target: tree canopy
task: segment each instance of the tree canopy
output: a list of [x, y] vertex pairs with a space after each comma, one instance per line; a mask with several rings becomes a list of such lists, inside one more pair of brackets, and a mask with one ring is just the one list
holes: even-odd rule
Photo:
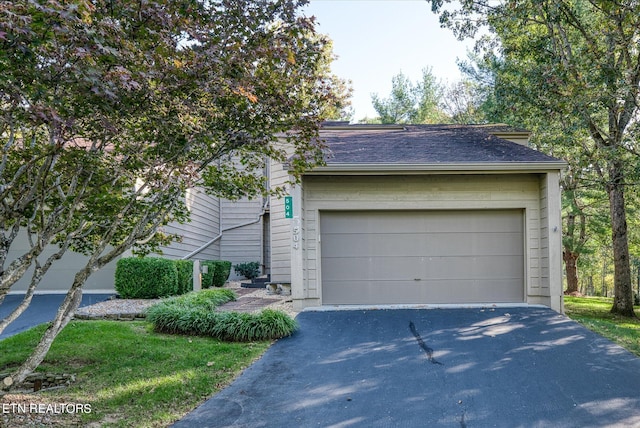
[[385, 124], [414, 123], [442, 123], [450, 121], [440, 107], [444, 86], [433, 76], [431, 68], [424, 68], [422, 76], [422, 80], [415, 83], [401, 72], [392, 77], [392, 89], [388, 97], [382, 99], [377, 93], [371, 95], [372, 104], [378, 115], [381, 123]]
[[[77, 0], [67, 2], [18, 0], [0, 3], [0, 302], [30, 267], [30, 285], [22, 305], [0, 324], [0, 331], [25, 308], [49, 267], [68, 250], [85, 253], [87, 264], [77, 273], [66, 299], [33, 356], [4, 385], [20, 380], [38, 364], [55, 336], [71, 318], [81, 296], [81, 288], [89, 275], [134, 245], [143, 253], [172, 238], [156, 233], [161, 225], [188, 218], [182, 199], [187, 188], [201, 186], [214, 195], [232, 199], [265, 191], [262, 169], [266, 156], [282, 161], [289, 159], [293, 176], [322, 161], [322, 150], [317, 138], [320, 121], [345, 105], [344, 83], [330, 74], [326, 65], [332, 58], [328, 40], [314, 31], [314, 21], [299, 14], [303, 0], [257, 0], [215, 1], [189, 0], [121, 1], [117, 2]], [[10, 259], [10, 251], [18, 252], [18, 237], [25, 236], [29, 247]], [[44, 249], [54, 243], [58, 251], [45, 257]]]
[[[459, 37], [480, 35], [477, 47], [496, 72], [495, 89], [500, 108], [508, 110], [528, 106], [528, 113], [538, 115], [541, 120], [554, 117], [564, 126], [566, 135], [583, 134], [586, 138], [557, 140], [555, 144], [570, 146], [588, 156], [590, 166], [599, 178], [601, 188], [608, 194], [615, 273], [615, 297], [612, 312], [634, 316], [630, 273], [625, 193], [637, 161], [638, 125], [638, 95], [640, 80], [640, 5], [634, 1], [611, 2], [595, 0], [499, 1], [464, 1], [455, 6], [448, 0], [433, 0], [432, 9], [441, 14], [441, 22], [454, 30]], [[484, 33], [477, 31], [484, 27]]]

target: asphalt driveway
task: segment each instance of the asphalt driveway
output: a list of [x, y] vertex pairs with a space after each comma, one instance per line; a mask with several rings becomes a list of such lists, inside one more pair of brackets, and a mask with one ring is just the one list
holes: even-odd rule
[[530, 308], [338, 311], [324, 312], [302, 312], [297, 318], [301, 328], [297, 333], [276, 343], [232, 384], [173, 426], [178, 427], [566, 427], [640, 426], [640, 360], [625, 350], [549, 309]]
[[[42, 294], [40, 295], [34, 295], [28, 308], [15, 321], [10, 324], [0, 336], [0, 340], [11, 336], [26, 330], [42, 323], [49, 322], [55, 318], [58, 308], [65, 298], [66, 294]], [[21, 302], [24, 298], [24, 294], [12, 294], [6, 296], [0, 307], [0, 319], [2, 319], [10, 314]], [[83, 294], [80, 307], [91, 305], [108, 299], [113, 294]]]

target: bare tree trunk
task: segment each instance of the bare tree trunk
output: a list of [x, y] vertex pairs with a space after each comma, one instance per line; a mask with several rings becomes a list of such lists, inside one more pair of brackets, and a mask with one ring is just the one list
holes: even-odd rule
[[567, 289], [565, 290], [565, 294], [569, 294], [574, 293], [579, 291], [579, 280], [578, 275], [577, 262], [579, 255], [578, 253], [574, 252], [567, 248], [563, 252], [563, 259], [565, 263], [566, 276], [567, 280]]
[[73, 284], [66, 296], [57, 313], [55, 318], [43, 335], [38, 344], [24, 363], [19, 367], [9, 376], [3, 379], [2, 388], [5, 392], [9, 390], [14, 386], [21, 384], [26, 378], [30, 374], [38, 367], [45, 357], [58, 334], [60, 333], [73, 317], [82, 299], [82, 286], [91, 273], [90, 267], [86, 267], [76, 274]]
[[56, 253], [48, 257], [44, 265], [41, 265], [37, 259], [35, 261], [35, 265], [30, 284], [21, 303], [7, 316], [4, 319], [0, 320], [0, 334], [14, 321], [27, 309], [30, 304], [35, 291], [43, 277], [52, 265], [54, 261], [59, 260], [67, 250], [69, 245], [68, 240]]
[[610, 182], [607, 186], [607, 192], [609, 197], [612, 232], [612, 244], [614, 260], [614, 300], [611, 312], [621, 315], [631, 317], [635, 317], [633, 306], [633, 295], [628, 244], [627, 228], [624, 193], [624, 185], [622, 167], [621, 162], [613, 160], [611, 164], [609, 171]]

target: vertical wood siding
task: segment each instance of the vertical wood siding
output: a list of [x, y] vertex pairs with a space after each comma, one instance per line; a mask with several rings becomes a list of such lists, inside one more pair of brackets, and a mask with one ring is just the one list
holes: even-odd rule
[[[272, 196], [270, 199], [270, 231], [271, 253], [271, 282], [291, 283], [291, 219], [285, 219], [284, 212], [284, 198]], [[281, 163], [272, 162], [270, 168], [270, 183], [272, 188], [284, 186], [290, 179], [288, 172]]]

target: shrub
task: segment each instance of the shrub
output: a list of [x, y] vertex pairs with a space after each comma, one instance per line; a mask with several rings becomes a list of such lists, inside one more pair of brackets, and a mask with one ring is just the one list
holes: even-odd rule
[[270, 309], [264, 309], [260, 312], [256, 313], [222, 312], [218, 313], [218, 316], [214, 323], [208, 326], [207, 334], [225, 341], [238, 341], [242, 342], [277, 339], [283, 337], [291, 335], [297, 328], [297, 324], [295, 320], [282, 311]]
[[217, 265], [215, 275], [213, 279], [213, 286], [218, 287], [222, 287], [229, 278], [232, 264], [228, 261], [218, 260], [220, 261], [216, 261]]
[[200, 262], [202, 266], [207, 266], [207, 273], [202, 273], [202, 288], [208, 288], [212, 287], [217, 267], [217, 262], [209, 260], [205, 260]]
[[202, 265], [208, 267], [208, 271], [206, 274], [202, 273], [202, 288], [218, 287], [222, 287], [229, 277], [231, 266], [231, 262], [219, 260], [206, 260], [201, 262]]
[[227, 289], [213, 289], [190, 293], [165, 300], [147, 309], [147, 320], [153, 324], [155, 331], [165, 333], [210, 336], [227, 341], [248, 341], [269, 340], [287, 336], [293, 333], [297, 327], [296, 321], [283, 312], [270, 309], [265, 309], [258, 313], [216, 312], [214, 308], [235, 298], [235, 293]]
[[234, 266], [234, 269], [236, 273], [243, 276], [248, 279], [252, 279], [257, 277], [260, 273], [260, 262], [246, 262], [244, 263], [240, 263]]
[[193, 260], [174, 260], [175, 265], [177, 270], [178, 289], [176, 294], [180, 295], [188, 292], [193, 290]]
[[159, 303], [160, 304], [172, 305], [179, 306], [200, 307], [212, 310], [221, 305], [236, 300], [237, 297], [235, 292], [230, 289], [211, 289], [209, 290], [202, 290], [198, 292], [191, 292], [180, 296], [176, 296], [165, 300]]
[[115, 281], [115, 289], [122, 298], [134, 298], [149, 299], [168, 296], [177, 294], [178, 288], [178, 273], [174, 261], [166, 259], [156, 258], [147, 258], [131, 257], [119, 259], [116, 266]]

